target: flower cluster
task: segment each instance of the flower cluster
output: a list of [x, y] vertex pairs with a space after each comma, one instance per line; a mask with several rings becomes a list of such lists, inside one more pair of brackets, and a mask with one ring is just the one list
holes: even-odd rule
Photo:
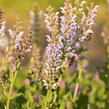
[[[74, 57], [76, 59], [80, 58], [79, 57], [79, 53], [81, 56], [81, 52], [84, 48], [84, 44], [89, 40], [90, 40], [90, 38], [93, 34], [92, 26], [94, 23], [95, 18], [98, 6], [93, 7], [92, 9], [89, 7], [87, 7], [89, 13], [87, 15], [84, 11], [84, 3], [87, 3], [84, 1], [80, 2], [80, 7], [78, 7], [77, 12], [79, 12], [77, 13], [75, 13], [75, 9], [76, 7], [73, 8], [69, 0], [67, 0], [67, 2], [65, 4], [64, 8], [61, 8], [61, 14], [62, 12], [61, 21], [61, 36], [63, 40], [64, 50], [67, 53], [65, 54], [71, 58]], [[78, 14], [79, 13], [79, 14], [83, 16], [82, 17], [81, 20], [78, 15]], [[68, 16], [69, 14], [71, 15], [69, 16]], [[73, 13], [71, 14], [69, 13]]]
[[56, 13], [53, 12], [54, 9], [51, 6], [47, 9], [48, 13], [49, 14], [45, 14], [46, 19], [45, 21], [47, 25], [47, 27], [50, 33], [51, 34], [46, 36], [47, 38], [48, 45], [47, 45], [45, 53], [45, 62], [44, 66], [45, 65], [43, 69], [51, 85], [54, 85], [49, 87], [54, 87], [55, 89], [55, 85], [59, 83], [57, 83], [58, 78], [57, 76], [60, 72], [61, 74], [61, 64], [62, 58], [61, 60], [62, 50], [62, 45], [61, 47], [60, 43], [58, 43], [60, 38], [59, 37], [59, 32], [58, 21], [59, 19], [58, 14], [59, 14], [58, 12]]
[[4, 13], [2, 9], [0, 12], [0, 49], [5, 48], [6, 48], [7, 44], [8, 45], [6, 31], [6, 21], [4, 21]]
[[65, 61], [68, 59], [73, 59], [74, 62], [82, 57], [83, 57], [82, 54], [85, 49], [85, 44], [89, 39], [90, 41], [91, 37], [93, 34], [92, 26], [94, 23], [98, 6], [95, 6], [95, 8], [92, 4], [90, 7], [87, 7], [88, 13], [85, 12], [84, 6], [86, 2], [84, 1], [78, 2], [78, 7], [72, 7], [72, 2], [71, 4], [70, 0], [66, 0], [64, 7], [61, 7], [61, 12], [53, 12], [53, 8], [51, 6], [47, 9], [48, 13], [49, 14], [45, 14], [46, 19], [45, 21], [47, 25], [47, 27], [50, 33], [50, 35], [47, 35], [47, 40], [48, 44], [46, 48], [46, 54], [45, 52], [46, 57], [46, 61], [45, 64], [46, 68], [44, 68], [44, 72], [48, 75], [46, 76], [50, 76], [50, 80], [53, 81], [55, 76], [53, 75], [60, 75], [62, 72], [62, 70], [65, 66], [64, 60]]
[[[0, 67], [1, 67], [0, 78], [0, 83], [2, 87], [0, 91], [3, 95], [7, 95], [7, 93], [9, 93], [8, 97], [6, 98], [8, 98], [7, 107], [9, 107], [10, 97], [12, 93], [12, 90], [14, 82], [15, 82], [18, 70], [21, 70], [21, 65], [23, 61], [25, 58], [26, 53], [31, 51], [32, 48], [31, 43], [31, 32], [27, 33], [27, 35], [25, 34], [24, 33], [20, 19], [18, 19], [18, 21], [16, 25], [15, 24], [15, 29], [13, 30], [6, 28], [5, 21], [3, 19], [3, 12], [0, 13], [0, 17], [1, 25], [0, 30], [1, 46], [2, 44], [1, 48], [5, 47], [4, 51], [3, 49], [3, 54], [0, 54], [1, 58]], [[8, 35], [9, 39], [9, 40], [3, 42], [4, 39], [7, 38]], [[3, 44], [4, 42], [4, 46]], [[6, 43], [8, 44], [5, 44]]]
[[37, 6], [39, 5], [35, 5], [33, 10], [31, 11], [30, 12], [30, 21], [32, 32], [33, 37], [33, 41], [36, 43], [41, 43], [40, 40], [41, 37], [39, 37], [43, 34], [41, 34], [43, 29], [43, 11]]
[[22, 64], [18, 62], [20, 62], [25, 58], [25, 54], [30, 51], [31, 51], [32, 47], [31, 44], [31, 40], [32, 36], [31, 38], [31, 33], [30, 33], [26, 35], [24, 33], [21, 23], [20, 19], [18, 19], [18, 21], [16, 25], [15, 26], [16, 29], [14, 30], [9, 29], [8, 32], [9, 30], [10, 39], [9, 44], [9, 48], [8, 46], [7, 52], [9, 56], [9, 62], [11, 65], [11, 71], [15, 71], [15, 70], [19, 69], [19, 65]]

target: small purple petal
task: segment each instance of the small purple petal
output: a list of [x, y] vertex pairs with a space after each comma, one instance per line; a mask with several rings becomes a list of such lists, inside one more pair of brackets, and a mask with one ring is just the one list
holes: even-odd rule
[[64, 80], [63, 79], [60, 83], [60, 87], [62, 88], [66, 88], [66, 81]]
[[27, 77], [24, 81], [25, 86], [26, 85], [29, 85], [30, 83], [30, 81]]
[[39, 102], [40, 100], [40, 95], [36, 95], [34, 99], [35, 102]]

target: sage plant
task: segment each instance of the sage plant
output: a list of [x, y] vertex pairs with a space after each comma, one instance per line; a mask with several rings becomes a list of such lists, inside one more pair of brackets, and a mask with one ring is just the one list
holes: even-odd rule
[[[85, 43], [87, 43], [87, 41], [91, 39], [91, 37], [93, 34], [92, 26], [94, 23], [95, 18], [98, 6], [95, 6], [87, 7], [88, 13], [86, 14], [84, 10], [84, 4], [87, 2], [83, 1], [79, 2], [75, 5], [78, 7], [72, 7], [72, 2], [71, 4], [70, 0], [66, 0], [64, 7], [61, 7], [61, 12], [53, 12], [53, 8], [51, 6], [47, 9], [48, 13], [49, 14], [45, 14], [46, 19], [45, 21], [47, 25], [47, 27], [50, 33], [50, 35], [46, 35], [48, 44], [45, 52], [46, 58], [45, 66], [44, 71], [47, 76], [47, 81], [49, 82], [48, 84], [45, 79], [44, 81], [44, 85], [48, 85], [47, 88], [49, 87], [49, 84], [54, 88], [55, 85], [59, 86], [58, 81], [62, 80], [61, 79], [61, 77], [64, 72], [65, 67], [70, 65], [66, 65], [66, 61], [69, 59], [71, 59], [74, 61], [79, 61], [85, 48]], [[57, 77], [56, 80], [55, 82], [55, 77]], [[78, 67], [80, 66], [78, 62]], [[75, 96], [74, 97], [75, 99]]]
[[[34, 10], [30, 12], [31, 22], [31, 30], [30, 28], [26, 34], [22, 26], [22, 21], [18, 18], [15, 26], [11, 30], [5, 25], [6, 23], [3, 18], [3, 11], [0, 11], [0, 47], [2, 50], [0, 56], [1, 59], [0, 64], [0, 109], [60, 109], [86, 109], [90, 104], [92, 109], [103, 109], [108, 105], [108, 101], [105, 103], [104, 101], [108, 99], [108, 94], [106, 90], [108, 82], [106, 77], [100, 75], [105, 73], [104, 72], [105, 69], [101, 69], [97, 72], [95, 76], [85, 68], [88, 63], [87, 57], [88, 43], [94, 36], [93, 26], [95, 23], [95, 21], [98, 5], [95, 6], [92, 2], [89, 6], [85, 0], [77, 0], [72, 4], [71, 0], [66, 0], [63, 7], [60, 7], [59, 11], [55, 12], [54, 8], [50, 5], [47, 9], [47, 13], [44, 14], [45, 18], [45, 25], [43, 19], [43, 12], [36, 6]], [[42, 27], [47, 29], [46, 34], [46, 41], [47, 45], [44, 51], [43, 51], [39, 40], [42, 36], [41, 31], [43, 30]], [[108, 45], [108, 39], [104, 38], [106, 35], [103, 33], [102, 35], [107, 45]], [[106, 70], [109, 71], [107, 65], [106, 63]], [[26, 66], [22, 63], [27, 63]], [[102, 90], [99, 90], [101, 87], [102, 86]], [[101, 72], [101, 74], [98, 73]]]

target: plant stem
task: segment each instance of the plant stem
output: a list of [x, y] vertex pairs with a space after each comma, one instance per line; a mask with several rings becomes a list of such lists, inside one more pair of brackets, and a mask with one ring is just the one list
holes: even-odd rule
[[10, 102], [11, 98], [11, 94], [13, 89], [14, 83], [17, 75], [17, 71], [15, 71], [15, 73], [12, 79], [9, 91], [8, 100], [7, 99], [6, 109], [9, 109]]
[[78, 79], [78, 83], [76, 85], [74, 93], [74, 98], [73, 96], [75, 102], [77, 95], [79, 86], [79, 82], [81, 78], [82, 70], [80, 67]]

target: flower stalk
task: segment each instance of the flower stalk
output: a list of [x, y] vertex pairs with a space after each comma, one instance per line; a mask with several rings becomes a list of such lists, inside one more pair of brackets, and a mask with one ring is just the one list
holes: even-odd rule
[[75, 88], [74, 95], [73, 97], [74, 101], [74, 103], [77, 97], [78, 89], [79, 89], [80, 81], [82, 74], [82, 68], [80, 68], [79, 71], [78, 77], [78, 81]]
[[14, 84], [17, 76], [17, 71], [13, 72], [12, 73], [13, 77], [11, 77], [11, 84], [9, 90], [8, 101], [7, 99], [6, 109], [10, 109], [10, 106], [11, 96], [13, 89]]

